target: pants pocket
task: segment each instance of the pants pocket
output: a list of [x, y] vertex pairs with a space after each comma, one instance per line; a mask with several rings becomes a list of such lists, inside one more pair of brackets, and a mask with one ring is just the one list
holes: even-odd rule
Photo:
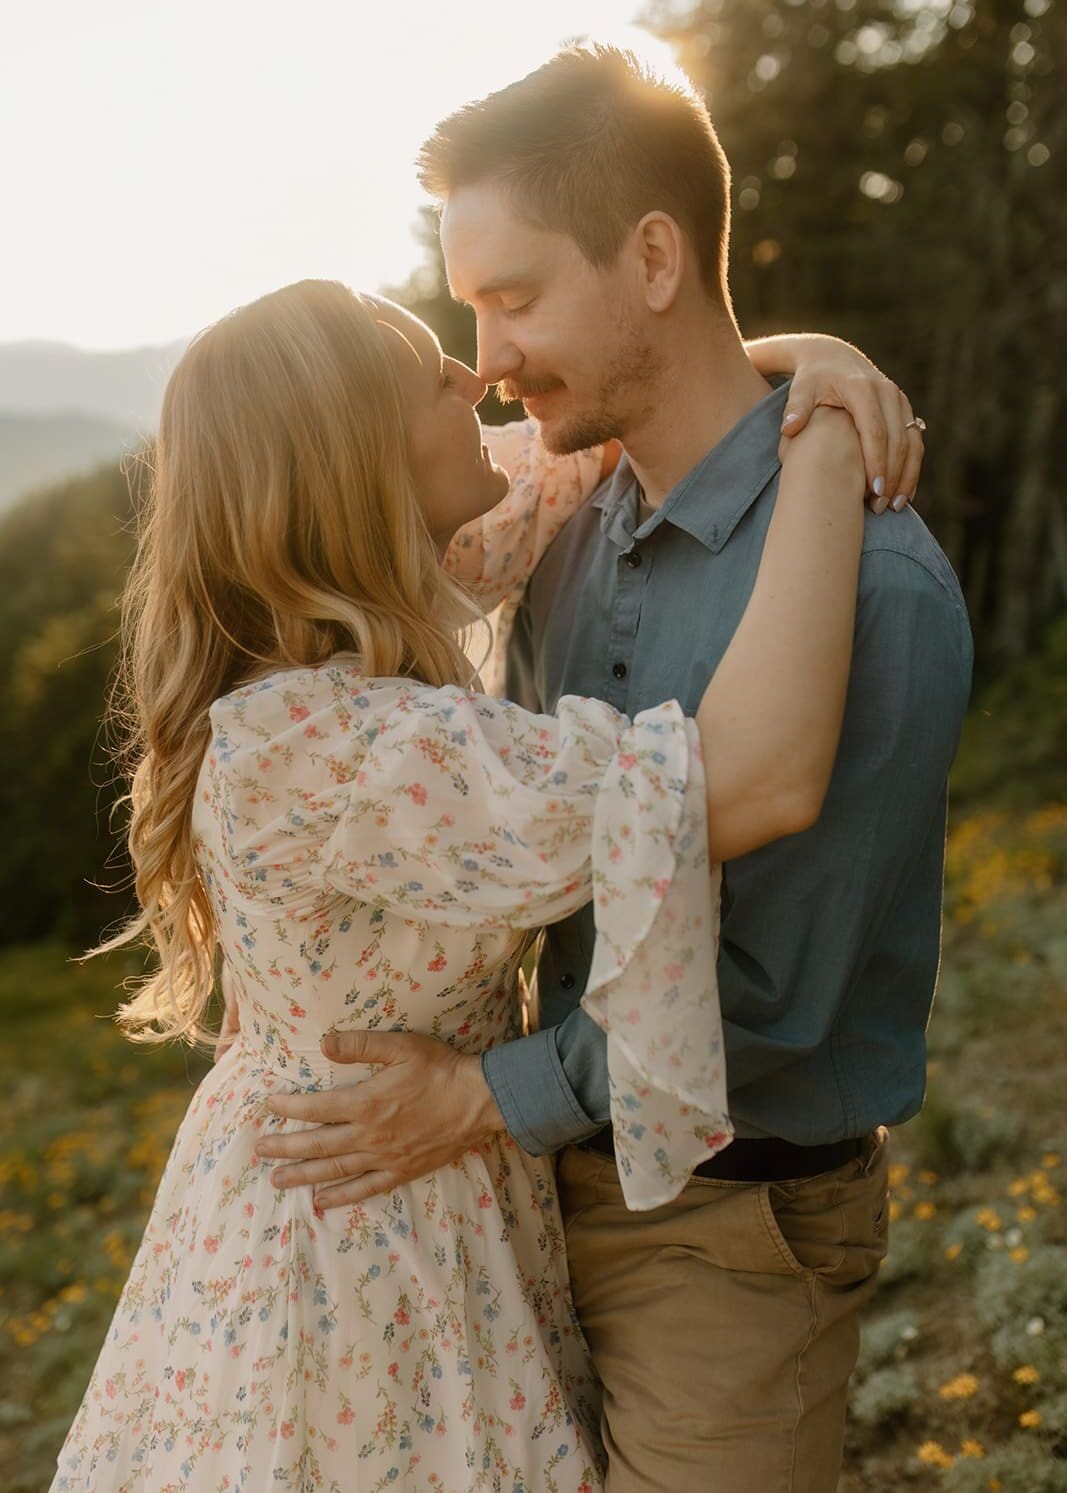
[[795, 1273], [804, 1277], [815, 1275], [842, 1288], [859, 1284], [871, 1277], [886, 1252], [888, 1221], [888, 1167], [884, 1132], [879, 1132], [864, 1157], [828, 1174], [789, 1182], [764, 1184], [761, 1190], [761, 1209], [769, 1236]]

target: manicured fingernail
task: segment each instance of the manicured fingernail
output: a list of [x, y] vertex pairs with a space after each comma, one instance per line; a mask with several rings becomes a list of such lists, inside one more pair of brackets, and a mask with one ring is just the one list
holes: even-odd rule
[[878, 495], [872, 505], [874, 513], [879, 515], [883, 514], [888, 506], [889, 500], [883, 495]]
[[906, 494], [899, 494], [893, 500], [891, 505], [893, 510], [899, 513], [907, 506], [908, 498]]
[[883, 476], [877, 476], [872, 485], [872, 489], [877, 498], [881, 498], [884, 492], [885, 484], [885, 480]]
[[313, 1211], [316, 1217], [321, 1221], [324, 1217], [324, 1210], [320, 1205], [316, 1203], [313, 1208]]
[[795, 412], [789, 412], [784, 417], [783, 422], [783, 426], [789, 425], [797, 420], [800, 416]]

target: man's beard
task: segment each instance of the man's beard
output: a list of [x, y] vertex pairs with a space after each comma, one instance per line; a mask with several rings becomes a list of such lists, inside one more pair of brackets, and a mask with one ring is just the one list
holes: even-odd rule
[[[594, 406], [546, 426], [543, 422], [540, 431], [545, 448], [555, 455], [568, 455], [615, 440], [625, 442], [626, 432], [636, 418], [646, 418], [652, 407], [652, 392], [660, 361], [648, 342], [630, 327], [621, 340], [610, 363], [603, 371]], [[504, 380], [497, 385], [497, 396], [503, 403], [548, 393], [565, 386], [561, 380], [554, 378], [534, 379]]]

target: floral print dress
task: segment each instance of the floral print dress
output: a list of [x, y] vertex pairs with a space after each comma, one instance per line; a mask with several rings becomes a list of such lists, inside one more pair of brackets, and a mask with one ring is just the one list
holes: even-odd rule
[[[264, 1110], [270, 1094], [352, 1083], [354, 1070], [323, 1057], [319, 1039], [330, 1026], [421, 1030], [472, 1053], [519, 1034], [520, 1006], [510, 971], [523, 934], [595, 900], [598, 939], [586, 1006], [608, 1031], [613, 1120], [630, 1206], [649, 1207], [678, 1192], [695, 1163], [729, 1140], [714, 957], [717, 880], [707, 860], [703, 774], [696, 731], [674, 701], [629, 720], [601, 702], [565, 697], [556, 716], [536, 716], [482, 694], [361, 675], [358, 657], [341, 654], [324, 666], [283, 670], [216, 701], [192, 818], [199, 869], [209, 890], [240, 1007], [240, 1036], [199, 1085], [173, 1144], [144, 1235], [80, 1409], [60, 1454], [52, 1493], [212, 1493], [275, 1490], [590, 1493], [602, 1486], [595, 1382], [571, 1299], [552, 1166], [502, 1136], [388, 1195], [314, 1216], [311, 1188], [277, 1190], [252, 1155], [257, 1137], [274, 1127], [303, 1128]], [[466, 535], [449, 562], [486, 596], [522, 580], [559, 522], [537, 517], [539, 495], [563, 494], [558, 512], [571, 511], [593, 484], [588, 457], [549, 464], [526, 426], [511, 427], [513, 488], [492, 523]]]

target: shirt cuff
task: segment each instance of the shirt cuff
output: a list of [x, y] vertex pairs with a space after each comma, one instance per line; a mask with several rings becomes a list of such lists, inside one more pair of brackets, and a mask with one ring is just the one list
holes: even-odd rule
[[486, 1050], [482, 1055], [482, 1071], [511, 1135], [524, 1150], [535, 1156], [544, 1155], [594, 1134], [603, 1127], [604, 1122], [593, 1119], [585, 1112], [571, 1088], [559, 1056], [553, 1027], [529, 1035]]

